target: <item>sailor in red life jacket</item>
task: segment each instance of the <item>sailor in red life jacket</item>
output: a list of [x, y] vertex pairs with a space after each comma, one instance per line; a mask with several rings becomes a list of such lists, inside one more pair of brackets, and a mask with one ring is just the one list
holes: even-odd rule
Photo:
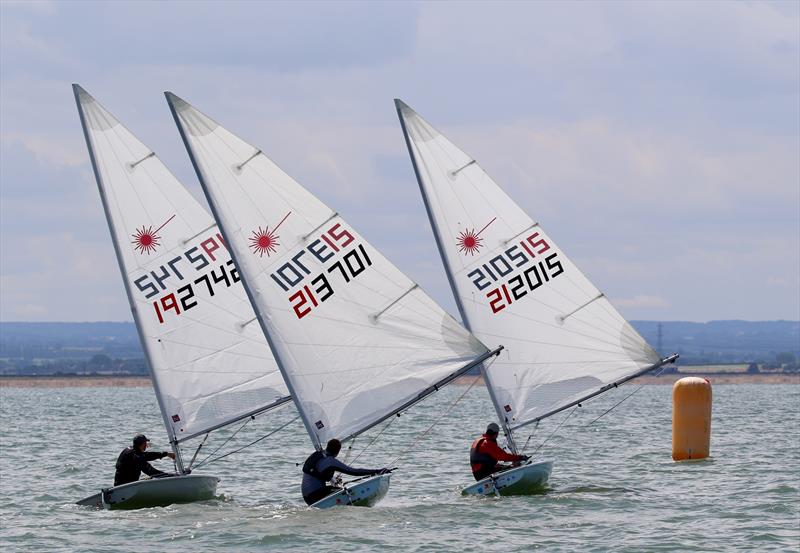
[[488, 425], [485, 433], [479, 438], [474, 441], [470, 450], [470, 460], [473, 476], [478, 481], [494, 473], [511, 468], [513, 465], [503, 465], [497, 464], [501, 461], [517, 463], [528, 460], [529, 456], [512, 454], [507, 452], [497, 444], [497, 439], [499, 432], [499, 425], [493, 422]]

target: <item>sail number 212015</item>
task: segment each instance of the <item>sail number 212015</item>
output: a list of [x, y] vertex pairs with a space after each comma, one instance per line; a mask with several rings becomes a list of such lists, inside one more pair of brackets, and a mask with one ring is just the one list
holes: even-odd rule
[[495, 314], [499, 312], [516, 301], [520, 300], [546, 283], [562, 274], [564, 270], [556, 252], [544, 255], [551, 247], [544, 237], [540, 236], [538, 231], [515, 244], [468, 273], [467, 276], [479, 291], [483, 291], [500, 281], [484, 295], [489, 301], [489, 306]]

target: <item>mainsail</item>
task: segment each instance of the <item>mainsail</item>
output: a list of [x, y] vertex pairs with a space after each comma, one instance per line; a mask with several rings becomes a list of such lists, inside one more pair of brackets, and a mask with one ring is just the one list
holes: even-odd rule
[[153, 383], [171, 443], [177, 452], [178, 442], [290, 401], [287, 390], [258, 324], [249, 324], [256, 318], [215, 221], [148, 147], [144, 145], [79, 85], [72, 85], [92, 163], [131, 308], [150, 369]]
[[508, 432], [557, 412], [626, 379], [665, 363], [563, 252], [535, 220], [529, 217], [483, 170], [476, 161], [453, 144], [401, 100], [395, 101], [420, 188], [463, 322], [478, 338], [487, 343], [502, 341], [506, 350], [485, 374], [495, 407]]
[[315, 447], [320, 448], [329, 438], [347, 440], [391, 416], [449, 379], [493, 355], [406, 276], [377, 251], [341, 217], [276, 166], [267, 156], [170, 92], [165, 93], [168, 102], [213, 211], [239, 269], [259, 319]]

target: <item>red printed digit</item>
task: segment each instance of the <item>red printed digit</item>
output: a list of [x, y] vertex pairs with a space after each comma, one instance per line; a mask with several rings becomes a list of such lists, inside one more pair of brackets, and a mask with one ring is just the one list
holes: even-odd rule
[[338, 241], [344, 238], [344, 241], [339, 244], [342, 249], [347, 246], [355, 239], [346, 229], [342, 229], [337, 235], [337, 230], [341, 225], [338, 223], [327, 232], [331, 237]]
[[216, 241], [212, 238], [208, 238], [199, 245], [206, 253], [210, 257], [213, 262], [216, 258], [213, 253], [215, 251], [220, 248]]
[[153, 302], [153, 305], [157, 314], [160, 323], [163, 324], [164, 320], [158, 305], [158, 302]]
[[[487, 298], [491, 300], [490, 303], [493, 313], [496, 313], [505, 308], [506, 306], [504, 303], [498, 306], [498, 302], [502, 302], [503, 298], [498, 288], [496, 288], [487, 293]], [[491, 298], [495, 295], [494, 299]]]
[[290, 303], [296, 299], [301, 300], [292, 305], [294, 311], [299, 319], [301, 319], [311, 311], [311, 308], [309, 307], [304, 310], [300, 310], [307, 302], [303, 289], [300, 289], [294, 294], [289, 297]]
[[339, 249], [328, 236], [324, 235], [320, 236], [334, 251], [338, 252], [340, 250]]
[[178, 301], [173, 293], [170, 293], [160, 299], [161, 307], [165, 313], [170, 310], [174, 310], [179, 316], [180, 312]]
[[314, 307], [318, 306], [318, 303], [315, 298], [308, 286], [304, 286], [306, 293], [309, 297], [313, 303]]
[[540, 234], [537, 232], [527, 238], [527, 240], [535, 250], [538, 246], [542, 246], [542, 249], [538, 249], [536, 253], [541, 254], [548, 250], [550, 246], [543, 237], [538, 240], [534, 241], [534, 239]]
[[508, 290], [505, 283], [504, 285], [503, 283], [502, 287], [507, 303], [509, 304], [512, 302]]

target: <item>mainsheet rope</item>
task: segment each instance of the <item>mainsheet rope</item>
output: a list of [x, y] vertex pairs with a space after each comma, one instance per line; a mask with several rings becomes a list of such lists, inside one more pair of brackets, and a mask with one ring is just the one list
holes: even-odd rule
[[411, 445], [403, 451], [393, 460], [387, 466], [393, 466], [419, 443], [439, 422], [443, 417], [449, 414], [452, 409], [456, 406], [465, 395], [469, 392], [482, 376], [479, 372], [464, 392], [443, 411], [433, 422], [427, 429], [420, 433]]
[[[591, 425], [598, 420], [616, 408], [624, 402], [643, 388], [646, 384], [640, 384], [636, 389], [610, 408], [604, 412], [599, 416], [587, 424], [586, 427]], [[660, 376], [665, 369], [665, 366], [662, 367], [655, 376]]]
[[[638, 387], [600, 415], [588, 423], [582, 428], [587, 428], [606, 415], [615, 409], [620, 405], [642, 389], [646, 385], [641, 383]], [[581, 407], [583, 405], [578, 403], [569, 414], [543, 442], [532, 452], [531, 457], [542, 448], [566, 421], [570, 418], [577, 408]], [[539, 425], [539, 421], [537, 421], [533, 431], [526, 441], [522, 449], [522, 453], [524, 451]], [[659, 376], [664, 371], [666, 367], [662, 367], [656, 374], [655, 376]]]
[[[239, 448], [218, 457], [208, 460], [208, 456], [200, 463], [196, 466], [198, 467], [218, 461], [252, 446], [261, 441], [277, 433], [296, 421], [301, 417], [298, 415], [271, 432]], [[226, 442], [230, 440], [230, 437]]]

